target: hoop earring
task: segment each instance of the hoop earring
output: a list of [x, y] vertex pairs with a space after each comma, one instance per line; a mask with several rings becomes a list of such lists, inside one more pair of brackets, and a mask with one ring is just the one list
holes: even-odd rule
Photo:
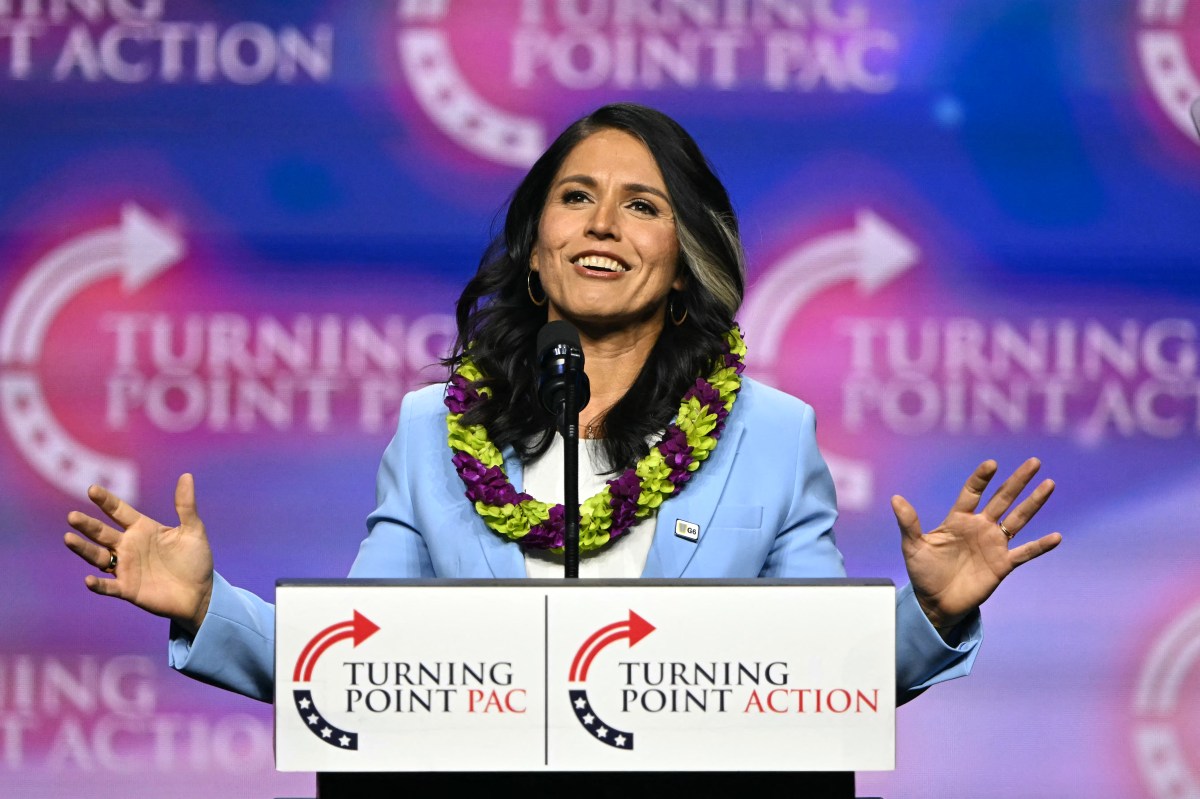
[[668, 301], [667, 311], [670, 319], [675, 326], [680, 326], [686, 321], [688, 314], [688, 309], [684, 306], [682, 316], [677, 316], [677, 310], [675, 306], [676, 295], [671, 295]]
[[548, 298], [543, 287], [541, 287], [539, 277], [539, 286], [542, 295], [540, 301], [535, 296], [532, 283], [534, 272], [531, 268], [527, 273], [527, 293], [532, 303], [537, 307], [542, 307], [547, 304]]

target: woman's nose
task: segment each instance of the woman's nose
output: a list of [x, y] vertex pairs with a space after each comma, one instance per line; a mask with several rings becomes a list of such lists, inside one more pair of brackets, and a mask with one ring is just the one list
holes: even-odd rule
[[619, 210], [617, 203], [606, 201], [601, 201], [596, 203], [589, 219], [588, 233], [597, 237], [619, 239], [620, 235], [618, 216]]

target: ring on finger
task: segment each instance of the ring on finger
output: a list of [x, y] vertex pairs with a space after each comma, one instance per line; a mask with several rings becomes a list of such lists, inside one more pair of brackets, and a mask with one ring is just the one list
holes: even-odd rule
[[997, 523], [1001, 531], [1006, 537], [1010, 541], [1015, 535], [1015, 533], [1008, 530], [1002, 521], [998, 521]]
[[108, 562], [105, 566], [101, 567], [101, 571], [108, 573], [114, 573], [118, 563], [118, 558], [115, 552], [110, 550], [110, 557]]

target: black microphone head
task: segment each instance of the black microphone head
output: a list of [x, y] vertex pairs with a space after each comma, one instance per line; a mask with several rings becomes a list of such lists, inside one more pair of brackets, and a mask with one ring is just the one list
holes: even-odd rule
[[557, 416], [564, 408], [568, 383], [575, 388], [575, 411], [584, 408], [590, 399], [589, 383], [584, 370], [584, 357], [578, 332], [568, 321], [556, 320], [545, 324], [537, 335], [537, 352], [539, 372], [538, 393], [542, 406], [549, 412]]
[[544, 361], [548, 350], [559, 344], [575, 350], [581, 351], [581, 345], [578, 332], [570, 323], [563, 320], [556, 320], [549, 322], [542, 327], [538, 334], [536, 344], [539, 362]]

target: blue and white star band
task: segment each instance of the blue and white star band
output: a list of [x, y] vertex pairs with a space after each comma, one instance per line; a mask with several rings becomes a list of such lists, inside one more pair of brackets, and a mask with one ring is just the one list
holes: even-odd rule
[[634, 733], [621, 731], [603, 723], [594, 713], [585, 691], [572, 689], [569, 693], [573, 710], [580, 723], [598, 740], [614, 748], [632, 750], [634, 745]]
[[305, 690], [294, 690], [293, 695], [296, 708], [306, 725], [314, 735], [330, 745], [340, 749], [353, 750], [358, 750], [358, 734], [353, 732], [340, 729], [327, 721], [317, 709], [313, 703], [311, 691]]

